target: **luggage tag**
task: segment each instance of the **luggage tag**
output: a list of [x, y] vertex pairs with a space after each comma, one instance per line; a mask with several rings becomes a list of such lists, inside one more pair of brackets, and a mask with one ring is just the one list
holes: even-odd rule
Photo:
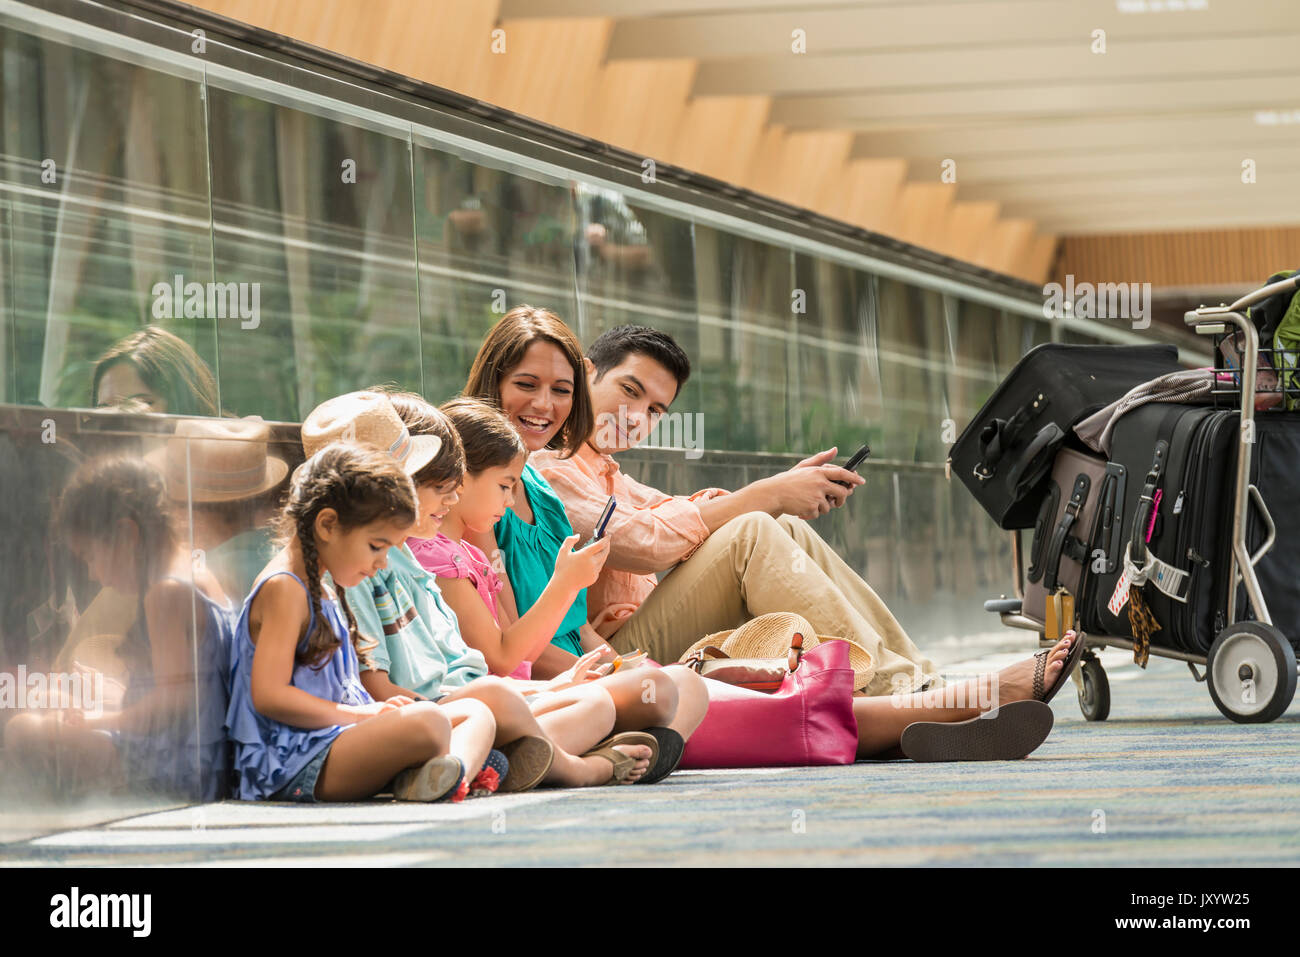
[[1162, 593], [1180, 603], [1186, 603], [1188, 599], [1183, 592], [1189, 578], [1189, 572], [1177, 568], [1150, 555], [1148, 570], [1148, 580]]
[[1107, 604], [1107, 608], [1113, 616], [1118, 617], [1129, 599], [1130, 589], [1133, 585], [1139, 586], [1147, 582], [1149, 564], [1155, 558], [1148, 551], [1148, 566], [1140, 570], [1131, 558], [1130, 545], [1126, 545], [1123, 561], [1123, 570], [1117, 582], [1116, 587]]
[[1131, 558], [1126, 545], [1123, 570], [1107, 606], [1112, 615], [1118, 617], [1128, 600], [1130, 587], [1142, 585], [1149, 581], [1162, 593], [1176, 601], [1186, 604], [1188, 598], [1184, 591], [1189, 580], [1189, 572], [1177, 568], [1161, 560], [1148, 551], [1147, 561], [1143, 569], [1139, 570]]
[[1047, 639], [1053, 642], [1057, 641], [1073, 626], [1074, 614], [1074, 597], [1062, 587], [1046, 598], [1044, 634]]

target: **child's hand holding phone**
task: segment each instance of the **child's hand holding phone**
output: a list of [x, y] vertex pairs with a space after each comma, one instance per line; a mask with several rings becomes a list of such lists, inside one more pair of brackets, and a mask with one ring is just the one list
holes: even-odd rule
[[576, 534], [570, 536], [563, 542], [557, 555], [553, 579], [561, 582], [575, 593], [593, 584], [598, 578], [607, 558], [610, 546], [608, 540], [600, 540], [578, 550], [573, 550], [579, 538]]
[[595, 680], [603, 676], [596, 663], [600, 658], [609, 653], [610, 649], [603, 646], [580, 656], [569, 669], [555, 677], [547, 686], [548, 690], [559, 690], [584, 683], [591, 680]]

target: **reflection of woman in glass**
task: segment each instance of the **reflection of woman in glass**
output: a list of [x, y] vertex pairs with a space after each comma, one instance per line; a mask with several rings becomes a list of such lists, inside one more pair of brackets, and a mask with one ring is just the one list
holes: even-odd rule
[[96, 407], [122, 406], [137, 407], [145, 411], [183, 415], [219, 416], [216, 381], [210, 369], [190, 346], [177, 336], [157, 326], [149, 324], [114, 345], [96, 363], [92, 383], [92, 401]]
[[222, 589], [209, 572], [192, 566], [189, 550], [177, 540], [161, 475], [139, 460], [101, 459], [86, 463], [73, 475], [60, 501], [57, 524], [73, 552], [87, 564], [91, 578], [133, 598], [138, 606], [136, 620], [125, 636], [103, 636], [125, 667], [125, 688], [77, 660], [70, 664], [80, 691], [77, 706], [67, 700], [45, 702], [47, 710], [32, 710], [14, 717], [5, 728], [5, 748], [21, 770], [46, 785], [78, 791], [91, 786], [162, 792], [208, 800], [220, 797], [228, 764], [222, 728], [226, 706], [223, 675], [231, 626]]

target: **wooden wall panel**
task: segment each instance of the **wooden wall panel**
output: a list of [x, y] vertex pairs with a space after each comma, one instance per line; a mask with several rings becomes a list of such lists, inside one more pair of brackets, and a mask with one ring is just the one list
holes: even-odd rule
[[1061, 282], [1068, 273], [1078, 282], [1150, 282], [1157, 287], [1195, 287], [1260, 283], [1278, 269], [1300, 267], [1300, 228], [1270, 228], [1062, 237], [1060, 256], [1053, 279]]

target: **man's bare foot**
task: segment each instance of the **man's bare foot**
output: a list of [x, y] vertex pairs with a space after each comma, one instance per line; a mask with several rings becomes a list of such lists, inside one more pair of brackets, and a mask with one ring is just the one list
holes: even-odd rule
[[[582, 782], [575, 785], [581, 787], [604, 785], [610, 781], [616, 771], [613, 762], [607, 758], [597, 755], [588, 755], [580, 759], [586, 771]], [[635, 763], [624, 779], [620, 784], [632, 784], [641, 778], [650, 768], [650, 761], [653, 755], [652, 749], [645, 745], [614, 745], [613, 749], [633, 759]]]
[[[997, 704], [1002, 704], [1015, 701], [1034, 698], [1034, 687], [1033, 678], [1038, 662], [1036, 657], [1032, 656], [998, 672]], [[1074, 631], [1070, 631], [1050, 649], [1043, 678], [1044, 688], [1050, 688], [1060, 675], [1074, 642], [1081, 640]]]

